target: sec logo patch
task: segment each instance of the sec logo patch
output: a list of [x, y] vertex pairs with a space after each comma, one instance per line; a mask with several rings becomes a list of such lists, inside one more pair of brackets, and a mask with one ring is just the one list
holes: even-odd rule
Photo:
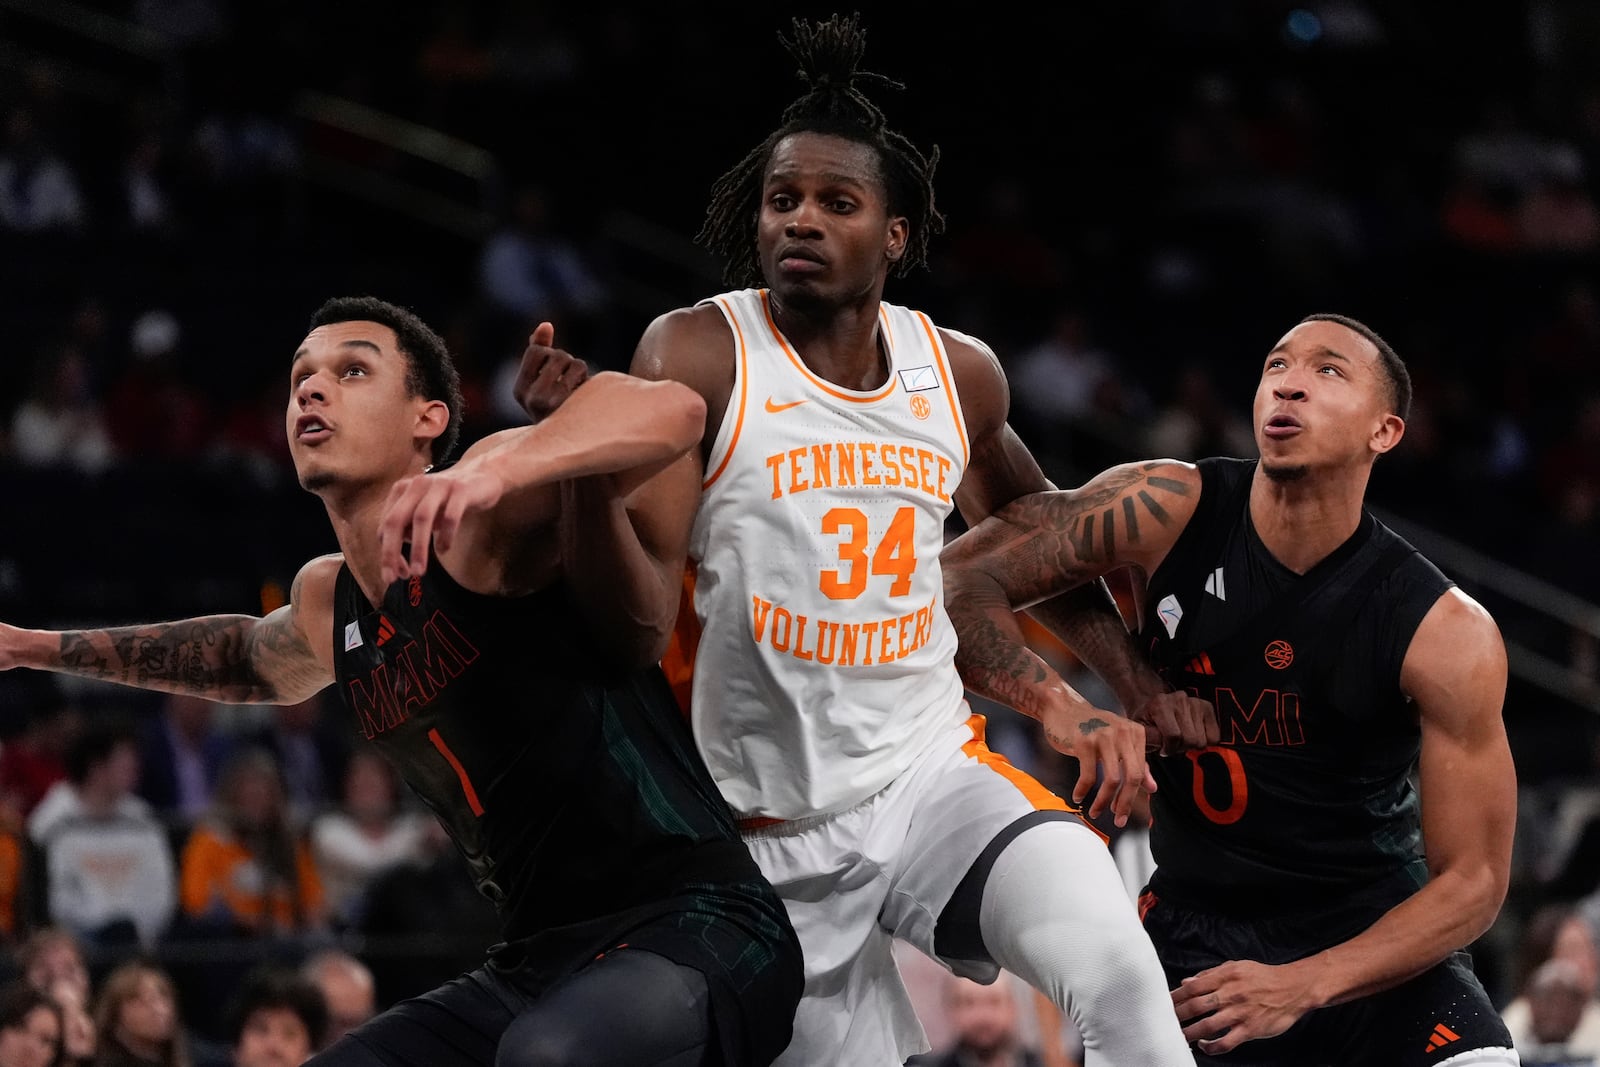
[[913, 415], [920, 420], [926, 420], [931, 415], [931, 404], [925, 396], [919, 394], [911, 396], [910, 403], [910, 408]]

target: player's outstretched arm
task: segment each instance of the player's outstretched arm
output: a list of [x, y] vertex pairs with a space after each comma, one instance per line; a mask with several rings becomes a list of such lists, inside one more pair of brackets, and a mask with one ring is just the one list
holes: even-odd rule
[[[1124, 620], [1104, 582], [1098, 578], [1064, 590], [1033, 605], [1028, 613], [1060, 639], [1113, 690], [1129, 717], [1150, 727], [1162, 752], [1175, 752], [1216, 742], [1218, 735], [1214, 708], [1208, 703], [1170, 690], [1136, 648]], [[987, 346], [973, 337], [946, 330], [946, 345], [960, 389], [965, 419], [971, 438], [971, 457], [955, 499], [963, 516], [973, 526], [1019, 497], [1056, 490], [1008, 422], [1009, 388], [998, 360]], [[1108, 543], [1139, 536], [1138, 516], [1100, 516], [1100, 537]], [[1195, 471], [1187, 465], [1172, 464], [1176, 470]], [[1198, 497], [1198, 477], [1193, 478], [1193, 495]]]
[[[1094, 783], [1095, 767], [1085, 755], [1096, 750], [1102, 731], [1130, 725], [1139, 758], [1119, 751], [1120, 766], [1138, 769], [1137, 780], [1149, 779], [1143, 758], [1147, 728], [1093, 708], [1028, 647], [1014, 612], [1098, 578], [1119, 566], [1145, 566], [1164, 555], [1194, 508], [1187, 475], [1181, 465], [1160, 463], [1116, 467], [1076, 490], [1033, 494], [1014, 501], [949, 544], [942, 554], [947, 610], [958, 634], [957, 666], [968, 689], [1038, 718], [1053, 746], [1079, 757], [1082, 768], [1074, 796], [1080, 800]], [[1108, 509], [1122, 515], [1125, 508], [1137, 508], [1152, 528], [1141, 534], [1136, 528], [1126, 543], [1091, 535], [1096, 519]], [[1109, 763], [1104, 767], [1108, 788], [1138, 784]], [[1131, 791], [1111, 804], [1120, 819], [1132, 801]], [[1090, 811], [1098, 816], [1107, 789], [1103, 788]]]
[[1404, 660], [1400, 684], [1416, 705], [1421, 725], [1420, 789], [1424, 848], [1430, 872], [1430, 882], [1355, 938], [1300, 961], [1277, 967], [1236, 960], [1188, 978], [1172, 995], [1186, 1034], [1208, 1054], [1224, 1052], [1247, 1040], [1276, 1035], [1310, 1010], [1363, 997], [1395, 986], [1431, 968], [1482, 935], [1496, 918], [1508, 888], [1516, 803], [1515, 771], [1502, 717], [1507, 675], [1505, 648], [1495, 623], [1483, 608], [1457, 589], [1443, 595], [1422, 621]]
[[172, 622], [112, 628], [62, 631], [27, 630], [0, 624], [0, 669], [24, 667], [155, 690], [199, 696], [219, 702], [296, 704], [333, 682], [331, 639], [332, 590], [341, 560], [332, 555], [305, 564], [292, 585], [290, 603], [265, 616], [217, 615]]
[[[581, 610], [608, 651], [625, 662], [640, 665], [658, 661], [667, 649], [681, 600], [690, 529], [698, 504], [704, 470], [701, 449], [691, 448], [648, 479], [596, 476], [563, 482], [560, 517], [562, 570]], [[630, 373], [646, 381], [682, 381], [703, 397], [716, 389], [713, 383], [699, 380], [717, 361], [707, 356], [727, 347], [727, 366], [732, 364], [731, 337], [719, 314], [686, 309], [659, 317], [646, 329], [636, 349]], [[536, 333], [524, 353], [516, 391], [518, 401], [536, 422], [561, 406], [584, 379], [580, 361], [554, 346], [552, 336]]]
[[698, 442], [704, 430], [704, 402], [693, 390], [674, 382], [650, 382], [614, 371], [594, 375], [539, 424], [494, 433], [473, 445], [458, 463], [445, 471], [402, 479], [392, 488], [379, 530], [384, 583], [424, 572], [434, 544], [458, 581], [481, 592], [496, 592], [509, 563], [525, 550], [526, 535], [541, 529], [553, 529], [560, 505], [560, 482], [595, 475], [620, 475], [624, 487], [650, 477]]

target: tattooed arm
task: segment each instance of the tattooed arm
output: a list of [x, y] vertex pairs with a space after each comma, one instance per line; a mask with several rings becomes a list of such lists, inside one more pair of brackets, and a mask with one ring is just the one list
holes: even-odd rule
[[333, 681], [331, 629], [334, 581], [341, 563], [339, 556], [326, 556], [304, 565], [292, 585], [290, 603], [262, 618], [240, 615], [218, 615], [167, 623], [89, 630], [57, 631], [26, 630], [0, 624], [0, 669], [24, 667], [161, 691], [190, 694], [225, 703], [299, 703]]
[[[1028, 613], [1058, 638], [1113, 690], [1128, 717], [1151, 728], [1153, 746], [1166, 753], [1198, 748], [1217, 741], [1216, 716], [1211, 704], [1171, 690], [1136, 649], [1125, 621], [1104, 582], [1097, 577], [1033, 604]], [[1025, 496], [1057, 490], [1006, 420], [1010, 391], [994, 353], [975, 339], [947, 331], [945, 341], [959, 389], [965, 420], [971, 439], [971, 458], [955, 499], [968, 525], [977, 525], [994, 512]], [[1100, 537], [1114, 553], [1118, 541], [1139, 540], [1143, 516], [1145, 531], [1162, 516], [1147, 514], [1143, 502], [1126, 512], [1100, 515]], [[1060, 697], [1086, 713], [1093, 709], [1055, 674]]]
[[1148, 574], [1159, 565], [1192, 515], [1199, 496], [1200, 474], [1192, 465], [1165, 461], [1112, 468], [1078, 489], [1034, 494], [1015, 501], [950, 543], [942, 554], [947, 610], [959, 636], [957, 666], [968, 689], [1039, 719], [1052, 746], [1076, 754], [1091, 720], [1083, 718], [1086, 703], [1046, 662], [1029, 649], [1014, 612], [1095, 580], [1112, 570], [1130, 566]]

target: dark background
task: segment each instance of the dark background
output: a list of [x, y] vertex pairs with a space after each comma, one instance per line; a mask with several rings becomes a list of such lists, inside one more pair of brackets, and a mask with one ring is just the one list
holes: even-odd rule
[[[76, 183], [79, 210], [55, 221], [0, 220], [0, 335], [5, 341], [0, 427], [32, 402], [104, 423], [109, 446], [98, 460], [27, 456], [14, 435], [0, 450], [0, 619], [29, 626], [107, 623], [271, 607], [305, 558], [334, 547], [318, 502], [295, 487], [280, 434], [288, 362], [311, 312], [327, 296], [368, 292], [414, 308], [449, 339], [469, 385], [469, 438], [508, 423], [502, 375], [535, 320], [553, 318], [558, 339], [599, 366], [625, 367], [634, 339], [654, 315], [719, 291], [718, 267], [692, 245], [714, 180], [772, 129], [799, 86], [775, 36], [793, 14], [828, 15], [828, 6], [133, 0], [76, 4], [0, 0], [1, 176], [16, 186], [51, 159]], [[1368, 321], [1410, 362], [1418, 397], [1405, 444], [1376, 468], [1372, 502], [1487, 559], [1467, 569], [1459, 552], [1435, 557], [1493, 610], [1511, 640], [1573, 674], [1559, 691], [1514, 679], [1506, 710], [1525, 794], [1516, 909], [1542, 901], [1540, 820], [1594, 778], [1596, 639], [1546, 611], [1549, 598], [1505, 596], [1484, 574], [1533, 575], [1590, 604], [1600, 599], [1596, 506], [1600, 491], [1600, 64], [1600, 8], [1580, 0], [1447, 4], [1405, 0], [1166, 2], [860, 7], [870, 34], [865, 66], [905, 82], [904, 92], [867, 88], [899, 130], [941, 153], [936, 194], [949, 222], [928, 270], [890, 283], [887, 297], [992, 343], [1018, 383], [1012, 420], [1061, 485], [1176, 439], [1201, 454], [1233, 450], [1265, 351], [1303, 314], [1333, 310]], [[549, 215], [534, 244], [578, 256], [591, 274], [587, 292], [530, 312], [497, 304], [480, 263], [525, 188], [538, 188]], [[25, 721], [34, 681], [8, 678], [0, 726]], [[80, 700], [139, 707], [138, 698], [90, 687]], [[1038, 353], [1060, 325], [1071, 339], [1066, 356]], [[133, 187], [153, 191], [161, 210], [131, 211]], [[1186, 436], [1151, 437], [1174, 417], [1189, 416]], [[1080, 397], [1067, 416], [1053, 403], [1057, 390]]]

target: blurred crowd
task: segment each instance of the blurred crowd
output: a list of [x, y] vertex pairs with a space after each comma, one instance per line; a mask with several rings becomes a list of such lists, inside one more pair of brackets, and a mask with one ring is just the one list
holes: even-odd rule
[[[327, 296], [366, 291], [413, 307], [447, 336], [466, 380], [468, 439], [520, 420], [508, 387], [525, 334], [541, 318], [596, 367], [625, 367], [636, 334], [657, 313], [718, 291], [718, 269], [690, 244], [714, 179], [772, 127], [796, 86], [773, 38], [788, 16], [742, 8], [691, 19], [667, 5], [556, 5], [436, 0], [397, 18], [391, 5], [230, 0], [103, 0], [0, 7], [0, 306], [12, 387], [0, 396], [0, 619], [26, 625], [105, 624], [277, 606], [298, 563], [332, 547], [316, 503], [294, 485], [282, 424], [287, 359], [311, 311]], [[942, 151], [937, 198], [949, 221], [927, 272], [892, 281], [887, 296], [992, 343], [1012, 379], [1013, 423], [1059, 485], [1133, 457], [1253, 454], [1248, 402], [1263, 354], [1304, 313], [1336, 310], [1368, 321], [1409, 361], [1418, 397], [1403, 447], [1377, 465], [1373, 503], [1594, 605], [1600, 585], [1600, 13], [1583, 0], [1489, 2], [1467, 16], [1427, 2], [1158, 0], [1142, 5], [1069, 5], [954, 25], [864, 15], [871, 35], [866, 65], [907, 83], [881, 99], [891, 123]], [[352, 1016], [341, 1006], [302, 1011], [307, 962], [336, 949], [378, 1005], [426, 987], [488, 942], [489, 923], [430, 817], [412, 810], [385, 766], [356, 748], [319, 699], [294, 709], [236, 709], [30, 677], [0, 676], [0, 927], [19, 978], [0, 992], [0, 1067], [46, 1006], [80, 1063], [225, 1062], [262, 1012], [317, 1046]], [[1600, 919], [1600, 724], [1586, 706], [1517, 681], [1506, 709], [1523, 788], [1516, 880], [1505, 917], [1474, 955], [1527, 1042], [1600, 1055], [1594, 940]], [[1598, 682], [1600, 650], [1590, 633], [1475, 589], [1511, 638]], [[999, 745], [1049, 783], [1071, 773], [1022, 718], [993, 708]], [[925, 1011], [955, 1018], [970, 992], [929, 983]], [[37, 963], [68, 944], [79, 959], [70, 982]], [[1147, 858], [1133, 829], [1118, 848], [1133, 884]], [[1069, 655], [1040, 633], [1038, 646], [1094, 692]]]

